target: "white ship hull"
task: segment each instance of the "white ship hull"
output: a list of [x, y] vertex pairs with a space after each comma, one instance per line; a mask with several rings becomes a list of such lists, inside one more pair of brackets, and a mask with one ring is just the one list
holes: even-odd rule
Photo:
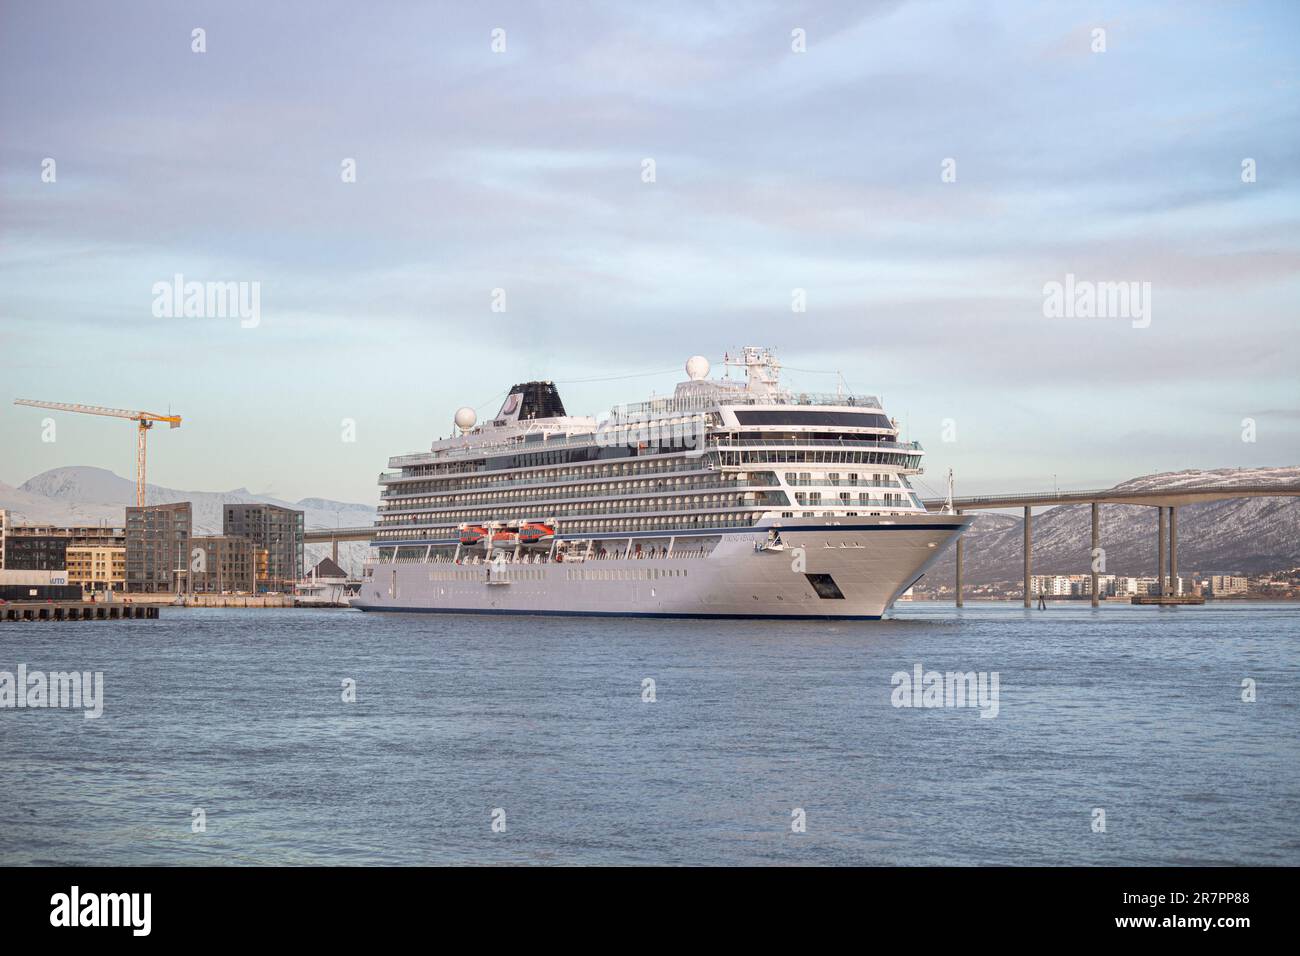
[[367, 611], [566, 615], [816, 619], [879, 619], [927, 570], [973, 519], [957, 515], [900, 514], [891, 516], [782, 519], [779, 523], [780, 545], [770, 548], [770, 523], [741, 531], [706, 531], [677, 534], [671, 556], [627, 557], [630, 540], [634, 551], [638, 536], [611, 536], [601, 541], [607, 557], [543, 562], [544, 549], [530, 560], [499, 564], [435, 561], [386, 562], [371, 565], [354, 606]]

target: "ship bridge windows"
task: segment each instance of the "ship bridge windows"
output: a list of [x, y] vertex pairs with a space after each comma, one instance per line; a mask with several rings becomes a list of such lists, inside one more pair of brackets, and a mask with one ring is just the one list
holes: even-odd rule
[[735, 414], [740, 425], [778, 426], [783, 425], [816, 426], [826, 426], [891, 429], [891, 423], [885, 415], [879, 413], [783, 409], [779, 410], [737, 410]]
[[767, 431], [765, 432], [740, 432], [732, 433], [732, 438], [735, 442], [759, 445], [766, 444], [810, 444], [814, 443], [833, 444], [842, 444], [847, 441], [862, 445], [868, 445], [876, 443], [891, 443], [896, 441], [894, 434], [884, 434], [857, 432], [827, 431]]
[[826, 450], [818, 449], [783, 448], [777, 449], [722, 451], [719, 460], [723, 466], [747, 466], [753, 464], [808, 463], [883, 465], [899, 467], [915, 471], [920, 468], [921, 455], [887, 451], [870, 451], [843, 449]]

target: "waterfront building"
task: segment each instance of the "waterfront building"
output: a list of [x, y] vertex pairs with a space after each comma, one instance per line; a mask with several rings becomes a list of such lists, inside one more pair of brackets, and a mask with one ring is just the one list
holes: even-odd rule
[[1031, 579], [1031, 594], [1055, 597], [1070, 596], [1072, 592], [1072, 583], [1069, 576], [1061, 575], [1033, 575]]
[[124, 547], [125, 533], [123, 528], [105, 525], [62, 526], [45, 523], [18, 524], [13, 521], [13, 514], [5, 509], [0, 509], [0, 569], [21, 570], [66, 570], [67, 548], [90, 546]]
[[290, 591], [302, 576], [304, 564], [304, 511], [267, 504], [250, 503], [246, 504], [227, 504], [223, 510], [223, 535], [245, 538], [252, 542], [254, 548], [265, 552], [264, 565], [261, 556], [257, 560], [257, 590]]
[[1118, 597], [1131, 597], [1147, 592], [1139, 590], [1139, 578], [1131, 576], [1117, 576], [1115, 579], [1114, 589], [1113, 593]]
[[80, 585], [85, 592], [121, 591], [125, 589], [126, 547], [95, 545], [88, 546], [78, 545], [66, 548], [67, 572], [67, 583]]
[[188, 502], [138, 507], [127, 507], [126, 512], [126, 587], [128, 591], [141, 593], [176, 592], [184, 586], [189, 569], [189, 542], [192, 535], [192, 507]]
[[235, 536], [222, 535], [192, 536], [189, 543], [189, 561], [188, 590], [193, 593], [252, 592], [256, 589], [256, 550], [249, 539]]
[[1210, 579], [1210, 590], [1214, 596], [1219, 596], [1248, 593], [1248, 580], [1245, 576], [1222, 575], [1212, 575]]

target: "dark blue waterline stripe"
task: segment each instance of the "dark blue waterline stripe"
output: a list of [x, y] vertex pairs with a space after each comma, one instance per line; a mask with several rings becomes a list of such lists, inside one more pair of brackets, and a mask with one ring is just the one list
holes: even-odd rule
[[482, 609], [414, 607], [389, 608], [385, 607], [369, 607], [353, 604], [355, 608], [368, 612], [383, 613], [431, 613], [481, 615], [529, 616], [615, 617], [705, 619], [742, 619], [824, 621], [848, 621], [881, 620], [883, 615], [791, 615], [769, 614], [740, 614], [677, 612], [572, 611], [568, 610]]

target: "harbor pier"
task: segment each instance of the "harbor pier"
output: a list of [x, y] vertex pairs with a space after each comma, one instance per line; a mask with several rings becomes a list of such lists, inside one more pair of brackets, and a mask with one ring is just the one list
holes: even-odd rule
[[158, 605], [144, 604], [102, 603], [75, 601], [53, 601], [49, 602], [8, 602], [0, 605], [0, 622], [35, 621], [74, 621], [159, 619]]

